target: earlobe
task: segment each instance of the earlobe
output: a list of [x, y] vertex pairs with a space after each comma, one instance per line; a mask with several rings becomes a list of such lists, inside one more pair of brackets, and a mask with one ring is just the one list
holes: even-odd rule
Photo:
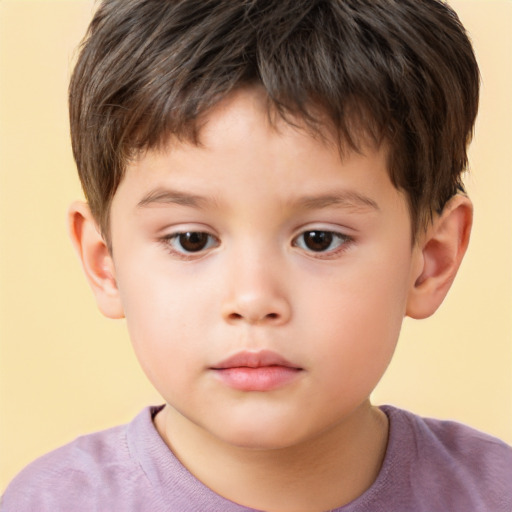
[[407, 303], [406, 316], [418, 319], [428, 317], [434, 313], [441, 304], [449, 290], [459, 268], [467, 248], [469, 241], [472, 222], [472, 204], [468, 197], [462, 194], [457, 194], [448, 201], [441, 214], [434, 219], [431, 225], [418, 242], [419, 246], [415, 250], [419, 262], [417, 275], [412, 278], [411, 288]]
[[109, 318], [123, 318], [124, 314], [115, 277], [115, 270], [111, 254], [86, 203], [76, 201], [70, 207], [68, 213], [69, 234], [74, 247], [81, 261], [86, 278], [95, 296], [100, 311]]

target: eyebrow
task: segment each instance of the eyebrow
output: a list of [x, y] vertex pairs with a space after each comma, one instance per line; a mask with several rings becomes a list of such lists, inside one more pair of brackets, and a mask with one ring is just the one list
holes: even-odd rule
[[214, 201], [203, 196], [186, 193], [180, 191], [168, 189], [157, 188], [148, 193], [138, 202], [137, 207], [147, 207], [159, 205], [173, 205], [173, 204], [198, 208], [202, 208], [214, 202]]
[[376, 201], [365, 195], [354, 191], [341, 191], [330, 194], [315, 196], [306, 196], [299, 199], [296, 203], [298, 206], [308, 210], [319, 209], [330, 207], [355, 208], [371, 209], [379, 212], [380, 208]]
[[[331, 194], [324, 194], [320, 195], [304, 196], [290, 202], [291, 205], [300, 209], [312, 210], [333, 207], [363, 209], [369, 209], [379, 211], [380, 207], [374, 200], [363, 194], [353, 191], [342, 191]], [[146, 194], [137, 204], [138, 208], [155, 206], [160, 205], [177, 205], [198, 208], [204, 208], [216, 203], [214, 200], [203, 196], [192, 194], [170, 189], [157, 188]]]

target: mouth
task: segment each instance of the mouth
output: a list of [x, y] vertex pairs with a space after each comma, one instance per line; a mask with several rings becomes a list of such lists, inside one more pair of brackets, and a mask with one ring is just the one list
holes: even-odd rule
[[257, 391], [261, 392], [274, 390], [283, 387], [297, 379], [304, 369], [287, 360], [275, 352], [265, 351], [254, 352], [244, 351], [236, 354], [209, 368], [222, 383], [231, 388], [242, 391]]

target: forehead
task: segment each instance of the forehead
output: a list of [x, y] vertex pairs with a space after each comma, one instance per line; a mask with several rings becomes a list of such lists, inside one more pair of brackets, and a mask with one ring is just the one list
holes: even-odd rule
[[[167, 150], [171, 147], [175, 148], [183, 142], [188, 142], [192, 146], [211, 146], [212, 135], [221, 132], [230, 137], [237, 133], [241, 136], [249, 135], [255, 125], [272, 129], [278, 132], [293, 130], [337, 148], [341, 155], [353, 150], [375, 149], [384, 144], [389, 149], [383, 128], [364, 104], [353, 99], [347, 99], [343, 107], [343, 118], [339, 119], [319, 101], [293, 106], [293, 104], [285, 105], [270, 97], [268, 92], [259, 81], [239, 85], [226, 95], [221, 97], [208, 109], [199, 111], [198, 116], [191, 116], [178, 124], [174, 123], [172, 111], [169, 115], [169, 125], [160, 124], [160, 129], [155, 129], [150, 137], [136, 135], [132, 141], [136, 147], [128, 145], [126, 151], [136, 157], [143, 156], [147, 150]], [[136, 148], [143, 148], [139, 153]]]
[[133, 202], [142, 207], [169, 204], [198, 207], [219, 204], [229, 196], [231, 202], [267, 200], [271, 197], [285, 204], [296, 202], [306, 209], [340, 205], [379, 210], [377, 197], [387, 190], [393, 196], [398, 192], [392, 186], [387, 173], [387, 150], [385, 146], [366, 145], [363, 151], [340, 149], [333, 132], [324, 127], [322, 132], [312, 132], [299, 118], [291, 121], [270, 115], [265, 96], [258, 90], [246, 89], [238, 91], [217, 105], [201, 121], [200, 137], [197, 143], [170, 138], [159, 148], [142, 152], [128, 165], [125, 177], [116, 196], [129, 190]]
[[350, 125], [350, 133], [338, 130], [329, 115], [318, 106], [312, 105], [307, 109], [311, 117], [305, 117], [283, 109], [278, 111], [274, 102], [270, 100], [266, 91], [259, 85], [252, 85], [238, 88], [217, 103], [205, 113], [193, 120], [188, 128], [175, 134], [162, 133], [158, 143], [138, 153], [127, 166], [128, 170], [138, 167], [143, 160], [153, 160], [172, 153], [175, 161], [184, 158], [193, 159], [195, 154], [200, 158], [206, 158], [210, 155], [218, 159], [225, 155], [226, 159], [243, 147], [259, 145], [259, 152], [273, 157], [300, 158], [301, 155], [306, 156], [313, 150], [331, 159], [342, 160], [352, 153], [357, 152], [361, 154], [379, 152], [387, 159], [389, 149], [386, 140], [372, 132], [368, 116], [364, 116], [366, 121], [361, 121], [362, 114], [352, 113]]
[[386, 146], [367, 147], [362, 151], [347, 151], [342, 155], [333, 140], [312, 135], [308, 130], [281, 120], [272, 123], [259, 98], [248, 92], [243, 92], [218, 105], [203, 122], [200, 142], [196, 144], [170, 137], [166, 146], [144, 152], [131, 161], [112, 201], [110, 231], [113, 245], [119, 244], [120, 239], [132, 237], [171, 225], [206, 226], [214, 231], [238, 233], [243, 237], [260, 236], [287, 232], [290, 228], [313, 222], [344, 225], [373, 232], [392, 230], [397, 238], [411, 240], [412, 224], [406, 195], [392, 184], [387, 168]]

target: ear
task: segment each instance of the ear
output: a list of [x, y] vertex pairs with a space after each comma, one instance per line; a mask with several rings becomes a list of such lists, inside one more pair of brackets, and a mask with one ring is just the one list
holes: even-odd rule
[[430, 226], [417, 243], [415, 250], [419, 259], [418, 270], [408, 297], [406, 315], [416, 319], [426, 318], [433, 314], [441, 304], [449, 290], [455, 277], [467, 248], [471, 230], [473, 209], [472, 204], [468, 197], [462, 194], [457, 194], [448, 201], [440, 215], [435, 218]]
[[68, 212], [69, 232], [74, 247], [81, 261], [86, 278], [95, 296], [100, 311], [107, 317], [116, 319], [123, 318], [124, 314], [115, 277], [115, 270], [113, 260], [107, 245], [86, 203], [77, 201], [71, 205]]

